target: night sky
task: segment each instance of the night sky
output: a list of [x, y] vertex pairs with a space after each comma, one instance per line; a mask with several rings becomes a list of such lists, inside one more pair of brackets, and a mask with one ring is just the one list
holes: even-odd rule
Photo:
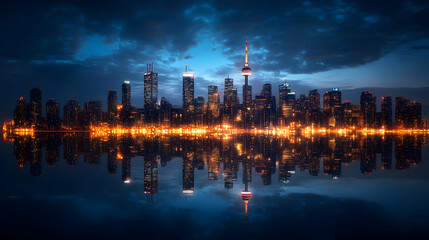
[[1, 1], [0, 6], [0, 77], [2, 84], [1, 120], [11, 119], [19, 96], [29, 97], [29, 88], [42, 87], [44, 101], [51, 97], [57, 99], [63, 106], [67, 98], [77, 98], [81, 103], [93, 99], [101, 99], [106, 108], [107, 89], [117, 89], [120, 93], [120, 86], [124, 80], [130, 80], [132, 89], [132, 104], [140, 108], [143, 104], [143, 75], [147, 63], [154, 59], [155, 70], [159, 72], [159, 99], [164, 96], [174, 104], [181, 105], [182, 87], [181, 75], [187, 63], [195, 74], [195, 95], [207, 97], [207, 85], [217, 85], [222, 93], [224, 81], [228, 74], [232, 77], [241, 97], [241, 87], [244, 81], [240, 74], [244, 61], [244, 42], [249, 41], [249, 63], [253, 73], [249, 80], [255, 95], [260, 92], [263, 83], [272, 83], [274, 94], [278, 94], [278, 87], [286, 78], [298, 94], [317, 88], [324, 90], [334, 87], [349, 91], [351, 100], [356, 104], [361, 90], [373, 90], [395, 96], [396, 93], [409, 96], [413, 100], [423, 101], [423, 111], [428, 108], [427, 96], [429, 84], [429, 1], [361, 1], [223, 1], [173, 1], [124, 1], [112, 3], [104, 1], [90, 3], [86, 1]]

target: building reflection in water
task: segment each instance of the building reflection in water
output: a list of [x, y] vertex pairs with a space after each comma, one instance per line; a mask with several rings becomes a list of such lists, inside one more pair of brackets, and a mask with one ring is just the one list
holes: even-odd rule
[[[42, 176], [42, 152], [44, 148], [46, 165], [53, 168], [60, 160], [60, 149], [63, 148], [63, 157], [69, 167], [77, 166], [82, 159], [84, 164], [95, 165], [102, 164], [103, 155], [107, 155], [107, 174], [117, 174], [120, 163], [122, 172], [122, 181], [127, 184], [132, 182], [131, 165], [132, 158], [142, 156], [144, 161], [144, 192], [147, 196], [148, 203], [153, 201], [153, 194], [158, 193], [158, 167], [165, 167], [174, 157], [182, 157], [182, 193], [187, 196], [195, 193], [195, 170], [203, 170], [207, 166], [207, 181], [218, 181], [222, 172], [225, 189], [232, 189], [238, 178], [238, 173], [241, 165], [244, 188], [241, 192], [241, 196], [244, 202], [247, 222], [247, 205], [252, 194], [248, 186], [252, 181], [252, 172], [256, 172], [261, 178], [264, 185], [270, 185], [274, 180], [286, 184], [292, 180], [295, 171], [306, 171], [313, 176], [318, 176], [322, 170], [325, 175], [330, 175], [335, 179], [341, 177], [342, 168], [356, 161], [360, 163], [360, 171], [364, 174], [370, 174], [379, 169], [392, 169], [394, 160], [394, 168], [405, 171], [412, 165], [421, 164], [422, 158], [421, 154], [422, 146], [426, 144], [426, 135], [373, 135], [348, 137], [340, 136], [313, 136], [309, 138], [298, 136], [283, 138], [261, 135], [239, 135], [226, 138], [207, 137], [152, 137], [114, 136], [99, 138], [94, 138], [85, 133], [66, 134], [54, 133], [42, 133], [29, 136], [18, 136], [7, 140], [14, 142], [14, 151], [18, 167], [24, 167], [28, 165], [32, 176]], [[381, 155], [381, 166], [377, 166], [377, 154]], [[272, 179], [278, 170], [278, 179]]]

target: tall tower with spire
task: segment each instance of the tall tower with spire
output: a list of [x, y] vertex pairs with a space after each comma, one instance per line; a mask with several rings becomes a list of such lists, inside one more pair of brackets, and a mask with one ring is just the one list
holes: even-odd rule
[[248, 78], [251, 74], [252, 73], [248, 63], [248, 49], [247, 42], [246, 40], [245, 51], [245, 63], [243, 68], [242, 69], [242, 74], [245, 78], [245, 83], [243, 87], [243, 112], [242, 110], [243, 115], [243, 119], [244, 127], [246, 128], [248, 124], [249, 112], [252, 99], [251, 86], [249, 86], [248, 82]]

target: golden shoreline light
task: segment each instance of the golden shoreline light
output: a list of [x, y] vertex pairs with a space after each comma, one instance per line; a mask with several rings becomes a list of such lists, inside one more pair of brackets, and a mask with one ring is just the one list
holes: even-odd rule
[[172, 127], [133, 127], [129, 128], [101, 126], [92, 126], [89, 130], [85, 131], [62, 130], [54, 131], [36, 130], [32, 128], [17, 128], [13, 126], [13, 122], [8, 122], [3, 124], [3, 130], [4, 138], [8, 136], [32, 136], [36, 133], [51, 132], [69, 133], [80, 132], [88, 132], [92, 137], [117, 136], [125, 135], [140, 136], [221, 136], [226, 139], [229, 136], [245, 134], [258, 135], [268, 135], [277, 137], [299, 135], [306, 137], [316, 135], [329, 135], [344, 136], [367, 135], [403, 134], [429, 134], [429, 129], [391, 129], [379, 128], [375, 129], [348, 127], [350, 128], [328, 128], [324, 127], [320, 128], [312, 127], [294, 127], [258, 129], [259, 128], [247, 129], [235, 128], [228, 125], [220, 125], [213, 127], [201, 127], [185, 126], [176, 128]]

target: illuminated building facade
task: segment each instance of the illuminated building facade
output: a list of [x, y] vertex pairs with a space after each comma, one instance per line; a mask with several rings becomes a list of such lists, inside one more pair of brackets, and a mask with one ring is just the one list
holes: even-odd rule
[[154, 65], [152, 60], [152, 64], [147, 64], [147, 70], [144, 74], [144, 111], [145, 123], [151, 125], [156, 125], [158, 122], [158, 107], [157, 103], [158, 99], [158, 73], [154, 71]]
[[325, 92], [323, 102], [324, 120], [325, 118], [324, 124], [329, 126], [332, 127], [339, 127], [341, 121], [339, 121], [338, 117], [342, 115], [341, 113], [342, 109], [341, 102], [342, 104], [342, 97], [341, 93], [338, 88], [334, 88], [329, 92]]

